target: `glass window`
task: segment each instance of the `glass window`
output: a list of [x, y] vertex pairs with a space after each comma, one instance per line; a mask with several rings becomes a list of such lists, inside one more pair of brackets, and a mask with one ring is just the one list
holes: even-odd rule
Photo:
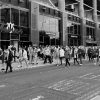
[[19, 10], [15, 9], [12, 8], [11, 11], [11, 22], [15, 24], [15, 25], [19, 25]]
[[78, 34], [78, 31], [76, 23], [74, 26], [74, 34]]
[[29, 33], [29, 28], [25, 28], [21, 27], [23, 36], [24, 34], [28, 35]]
[[89, 28], [87, 26], [86, 31], [86, 35], [89, 36]]
[[28, 17], [28, 12], [22, 11], [20, 11], [20, 26], [23, 26], [28, 27], [29, 26]]
[[30, 31], [29, 33], [29, 28], [25, 28], [21, 27], [20, 31], [21, 29], [20, 40], [23, 41], [29, 41], [29, 35]]
[[4, 23], [10, 22], [10, 8], [3, 8], [5, 9], [1, 9], [1, 22]]

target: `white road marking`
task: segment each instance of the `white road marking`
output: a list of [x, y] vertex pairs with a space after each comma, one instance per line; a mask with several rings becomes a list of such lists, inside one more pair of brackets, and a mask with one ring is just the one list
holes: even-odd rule
[[92, 100], [100, 100], [100, 95], [97, 95], [97, 96], [91, 99]]
[[89, 74], [85, 74], [79, 77], [80, 78], [82, 78], [92, 74], [94, 73], [87, 73]]
[[6, 85], [0, 85], [0, 88], [2, 88], [6, 87]]
[[37, 98], [29, 99], [30, 100], [40, 100], [44, 98], [44, 96], [40, 96], [42, 95], [35, 97]]

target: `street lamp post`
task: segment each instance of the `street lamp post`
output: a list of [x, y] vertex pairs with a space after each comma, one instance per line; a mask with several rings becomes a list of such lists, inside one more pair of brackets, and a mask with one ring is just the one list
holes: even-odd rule
[[14, 23], [10, 23], [12, 22], [8, 23], [7, 24], [7, 30], [10, 30], [9, 34], [10, 32], [10, 46], [11, 44], [11, 35], [14, 30]]

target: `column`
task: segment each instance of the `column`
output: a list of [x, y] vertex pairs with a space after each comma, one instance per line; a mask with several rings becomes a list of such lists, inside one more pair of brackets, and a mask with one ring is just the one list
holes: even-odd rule
[[[1, 29], [0, 31], [0, 48], [1, 46]], [[1, 8], [0, 10], [0, 24], [1, 22]]]
[[84, 18], [84, 0], [80, 0], [79, 5], [79, 13], [81, 20], [81, 45], [84, 45], [85, 47], [86, 43], [86, 26], [85, 28], [86, 24], [86, 20]]
[[30, 15], [31, 19], [30, 20], [30, 24], [31, 30], [30, 39], [33, 44], [39, 45], [39, 5], [38, 4], [31, 1], [31, 5], [29, 6], [31, 6], [31, 10], [30, 8], [31, 11]]
[[[67, 24], [66, 20], [65, 7], [65, 0], [58, 0], [58, 7], [62, 14], [61, 19], [59, 25], [60, 23], [59, 27], [60, 25], [60, 44], [62, 45], [66, 45], [67, 44], [66, 41], [67, 43], [66, 39], [67, 37], [66, 36], [66, 22]], [[69, 39], [67, 39], [67, 40], [68, 40]]]
[[99, 38], [100, 36], [98, 32], [98, 26], [97, 13], [97, 0], [92, 0], [93, 4], [93, 9], [94, 7], [93, 12], [93, 19], [95, 23], [95, 34], [96, 42], [97, 40], [99, 45], [100, 43], [100, 39]]

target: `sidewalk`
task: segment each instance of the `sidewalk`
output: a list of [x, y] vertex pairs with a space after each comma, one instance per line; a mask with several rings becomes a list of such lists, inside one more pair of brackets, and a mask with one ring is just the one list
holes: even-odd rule
[[[54, 59], [52, 64], [48, 63], [43, 64], [43, 60], [40, 60], [39, 58], [38, 63], [39, 64], [28, 64], [28, 68], [25, 63], [26, 62], [23, 62], [23, 66], [21, 67], [17, 67], [19, 66], [19, 62], [17, 61], [12, 63], [13, 71], [15, 71], [16, 69], [16, 71], [25, 69], [36, 68], [40, 67], [40, 68], [44, 66], [51, 66], [56, 65], [56, 60]], [[0, 72], [4, 71], [2, 70], [1, 69], [5, 69], [6, 68], [6, 64], [4, 63], [3, 65], [0, 60], [0, 68]], [[73, 59], [71, 59], [70, 62], [73, 62]], [[64, 60], [63, 63], [65, 63]]]

